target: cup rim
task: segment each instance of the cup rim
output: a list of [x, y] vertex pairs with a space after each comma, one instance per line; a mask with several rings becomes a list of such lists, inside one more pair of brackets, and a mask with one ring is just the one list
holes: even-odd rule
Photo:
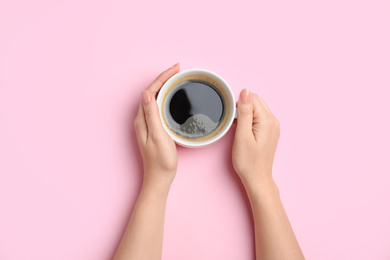
[[[158, 93], [157, 100], [158, 108], [161, 122], [164, 129], [175, 142], [177, 144], [185, 147], [192, 148], [203, 147], [208, 145], [214, 143], [219, 140], [227, 133], [231, 126], [234, 120], [236, 111], [234, 94], [228, 83], [220, 76], [216, 73], [206, 69], [200, 69], [197, 68], [193, 69], [189, 69], [181, 71], [174, 75], [165, 82]], [[181, 77], [198, 74], [212, 77], [219, 81], [222, 86], [228, 94], [231, 104], [231, 114], [227, 120], [225, 126], [214, 136], [209, 139], [202, 141], [197, 142], [193, 142], [182, 139], [171, 133], [167, 126], [165, 125], [164, 120], [162, 109], [161, 109], [163, 98], [168, 88]]]

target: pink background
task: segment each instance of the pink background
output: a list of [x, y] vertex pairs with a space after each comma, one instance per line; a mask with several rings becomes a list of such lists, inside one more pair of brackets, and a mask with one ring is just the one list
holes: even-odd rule
[[[197, 68], [209, 69], [224, 77], [237, 97], [242, 88], [248, 88], [263, 97], [281, 122], [282, 132], [275, 161], [274, 176], [280, 189], [283, 202], [301, 246], [307, 259], [390, 259], [390, 168], [389, 164], [390, 60], [390, 6], [388, 1], [365, 0], [289, 1], [180, 1], [54, 1], [44, 0], [28, 1], [0, 0], [0, 259], [111, 259], [131, 212], [140, 187], [142, 176], [140, 158], [133, 129], [133, 122], [141, 91], [163, 70], [179, 61], [182, 69]], [[254, 259], [253, 226], [245, 193], [231, 166], [230, 153], [234, 130], [221, 140], [208, 148], [193, 150], [178, 147], [179, 169], [168, 199], [164, 240], [163, 259]]]

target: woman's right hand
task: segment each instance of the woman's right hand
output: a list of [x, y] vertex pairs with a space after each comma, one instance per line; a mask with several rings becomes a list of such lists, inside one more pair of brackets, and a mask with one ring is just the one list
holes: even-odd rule
[[232, 152], [232, 158], [234, 169], [240, 177], [245, 187], [252, 184], [258, 185], [273, 182], [272, 175], [272, 166], [280, 134], [280, 127], [279, 122], [262, 99], [245, 88], [241, 91], [239, 99], [237, 103], [237, 126], [235, 134]]

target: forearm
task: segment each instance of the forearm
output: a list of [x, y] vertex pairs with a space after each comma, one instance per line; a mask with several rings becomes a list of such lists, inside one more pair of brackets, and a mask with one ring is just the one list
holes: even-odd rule
[[248, 196], [252, 209], [254, 221], [255, 231], [256, 259], [259, 260], [269, 260], [273, 259], [278, 260], [289, 259], [287, 260], [301, 259], [305, 259], [300, 248], [288, 219], [287, 215], [282, 204], [277, 186], [271, 178], [271, 179], [259, 181], [256, 183], [244, 184], [247, 191]]
[[131, 217], [129, 221], [121, 242], [114, 258], [115, 260], [124, 259], [128, 260], [137, 259], [161, 259], [164, 224], [166, 203], [169, 190], [169, 186], [165, 185], [157, 185], [150, 183], [144, 183], [142, 187]]

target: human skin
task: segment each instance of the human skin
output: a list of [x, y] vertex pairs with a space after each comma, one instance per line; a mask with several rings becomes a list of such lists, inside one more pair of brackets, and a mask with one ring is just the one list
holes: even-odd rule
[[[237, 126], [232, 151], [233, 165], [245, 188], [250, 202], [254, 220], [256, 253], [256, 260], [285, 259], [294, 260], [304, 258], [287, 217], [280, 199], [278, 189], [272, 177], [272, 167], [280, 132], [279, 123], [263, 100], [245, 89], [241, 92], [237, 105]], [[147, 89], [143, 91], [140, 105], [134, 124], [138, 143], [143, 161], [144, 174], [141, 190], [124, 234], [115, 255], [113, 260], [148, 260], [161, 259], [164, 223], [166, 203], [171, 184], [176, 174], [177, 164], [177, 153], [175, 144], [171, 138], [165, 131], [162, 126], [156, 101], [156, 96], [164, 82], [179, 71], [179, 65], [177, 64], [159, 75]]]
[[304, 259], [304, 257], [282, 204], [277, 186], [274, 181], [272, 175], [272, 166], [280, 134], [280, 126], [279, 122], [266, 104], [260, 97], [246, 89], [244, 89], [240, 94], [237, 104], [237, 124], [232, 153], [232, 159], [234, 168], [241, 180], [248, 196], [252, 211], [254, 221], [256, 256], [256, 260], [287, 260]]
[[171, 184], [175, 176], [177, 167], [177, 153], [175, 143], [165, 131], [162, 126], [156, 101], [156, 96], [164, 82], [179, 71], [179, 64], [177, 64], [159, 75], [146, 90], [142, 92], [142, 100], [136, 117], [134, 123], [137, 139], [143, 162], [144, 173], [142, 187], [126, 229], [113, 260], [146, 260], [161, 259], [166, 202]]

